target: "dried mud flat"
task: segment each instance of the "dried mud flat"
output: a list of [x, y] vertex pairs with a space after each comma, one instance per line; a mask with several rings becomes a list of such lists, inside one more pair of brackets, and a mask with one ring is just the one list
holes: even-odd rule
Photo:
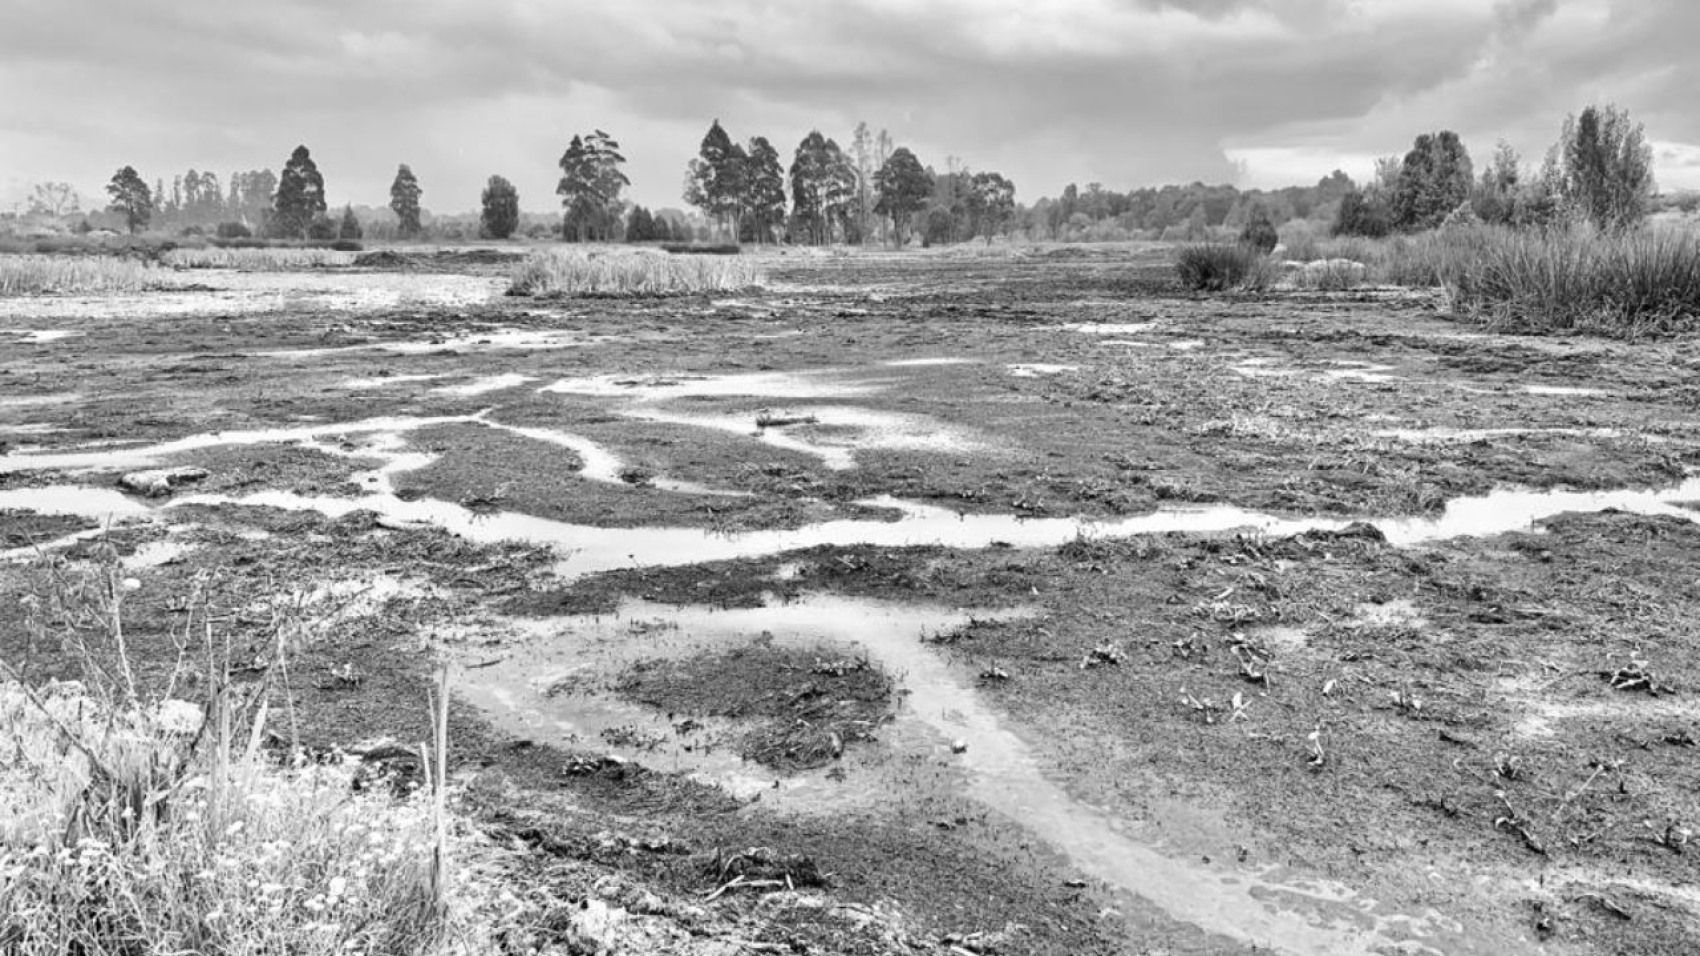
[[[538, 302], [500, 297], [500, 262], [444, 257], [406, 271], [205, 278], [212, 290], [105, 299], [0, 301], [0, 650], [41, 677], [71, 671], [68, 658], [24, 639], [19, 598], [93, 565], [116, 564], [141, 584], [126, 601], [132, 647], [154, 674], [169, 667], [188, 592], [199, 586], [237, 649], [298, 641], [291, 693], [302, 739], [315, 747], [422, 737], [432, 658], [452, 663], [463, 802], [514, 854], [515, 884], [560, 903], [564, 934], [587, 898], [622, 918], [598, 925], [625, 952], [1692, 953], [1700, 943], [1692, 829], [1700, 818], [1700, 589], [1692, 558], [1700, 544], [1700, 389], [1690, 343], [1487, 336], [1441, 318], [1435, 301], [1394, 292], [1236, 300], [1187, 298], [1167, 286], [1159, 255], [1073, 248], [1002, 255], [771, 257], [766, 291], [710, 299]], [[200, 468], [147, 498], [118, 487], [127, 472]]]

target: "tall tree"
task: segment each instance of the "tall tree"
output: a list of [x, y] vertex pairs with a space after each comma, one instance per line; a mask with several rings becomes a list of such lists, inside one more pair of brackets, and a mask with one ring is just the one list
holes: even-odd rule
[[1493, 224], [1511, 224], [1519, 220], [1518, 199], [1522, 176], [1519, 156], [1509, 142], [1499, 140], [1492, 161], [1483, 170], [1472, 199], [1474, 211], [1481, 221]]
[[1449, 130], [1418, 136], [1412, 148], [1403, 158], [1392, 194], [1392, 208], [1395, 227], [1412, 231], [1437, 227], [1453, 210], [1469, 198], [1474, 177], [1468, 152], [1455, 132]]
[[626, 162], [619, 150], [619, 144], [606, 132], [598, 130], [587, 136], [574, 136], [559, 163], [563, 174], [556, 188], [564, 209], [563, 234], [583, 242], [595, 238], [611, 239], [624, 207], [620, 194], [630, 182], [620, 167]]
[[147, 226], [154, 211], [154, 200], [150, 189], [132, 166], [124, 166], [115, 173], [105, 189], [113, 199], [107, 210], [125, 216], [128, 229], [133, 234]]
[[1015, 215], [1014, 184], [997, 172], [981, 172], [973, 174], [967, 199], [967, 204], [975, 232], [984, 236], [988, 245], [993, 236], [1001, 232], [1004, 225]]
[[336, 237], [338, 241], [357, 242], [363, 237], [363, 229], [350, 204], [345, 204], [345, 208], [339, 224]]
[[865, 244], [869, 235], [874, 232], [873, 221], [876, 214], [876, 198], [874, 192], [874, 179], [880, 167], [877, 161], [875, 137], [865, 121], [860, 121], [854, 129], [852, 139], [852, 154], [857, 175], [855, 222], [858, 241]]
[[746, 194], [744, 205], [751, 219], [757, 239], [762, 243], [773, 241], [776, 230], [783, 225], [786, 214], [786, 196], [784, 171], [777, 151], [765, 137], [752, 137], [748, 144], [745, 183]]
[[737, 241], [748, 195], [749, 157], [742, 147], [733, 142], [716, 118], [711, 125], [700, 145], [698, 158], [690, 160], [684, 196], [686, 201], [702, 210], [705, 216], [726, 226], [732, 239]]
[[398, 234], [403, 238], [415, 238], [421, 231], [419, 198], [423, 191], [409, 166], [404, 163], [399, 166], [391, 185], [389, 208], [398, 216]]
[[907, 147], [900, 147], [895, 150], [880, 168], [875, 176], [878, 194], [876, 211], [891, 220], [893, 241], [901, 248], [907, 238], [908, 225], [914, 214], [923, 209], [933, 190], [933, 177]]
[[823, 244], [831, 240], [834, 224], [846, 227], [855, 202], [857, 179], [854, 167], [835, 142], [812, 130], [800, 143], [796, 150], [790, 172], [793, 212], [812, 243]]
[[289, 158], [278, 181], [273, 199], [273, 226], [280, 235], [306, 238], [313, 222], [324, 215], [326, 207], [324, 180], [305, 145], [298, 145]]
[[482, 193], [480, 222], [482, 234], [492, 239], [508, 239], [519, 226], [519, 203], [517, 191], [513, 184], [500, 175], [492, 175]]
[[1645, 142], [1643, 127], [1632, 122], [1627, 111], [1610, 104], [1604, 107], [1588, 106], [1580, 115], [1567, 117], [1558, 144], [1554, 147], [1558, 191], [1566, 206], [1579, 216], [1602, 228], [1617, 229], [1635, 225], [1645, 217], [1654, 189], [1651, 147]]

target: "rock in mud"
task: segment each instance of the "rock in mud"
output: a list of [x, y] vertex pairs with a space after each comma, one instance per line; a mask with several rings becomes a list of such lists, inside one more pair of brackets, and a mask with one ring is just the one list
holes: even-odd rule
[[128, 491], [150, 497], [165, 497], [178, 488], [204, 480], [210, 473], [205, 469], [193, 467], [179, 467], [139, 471], [126, 474], [119, 479], [120, 486]]

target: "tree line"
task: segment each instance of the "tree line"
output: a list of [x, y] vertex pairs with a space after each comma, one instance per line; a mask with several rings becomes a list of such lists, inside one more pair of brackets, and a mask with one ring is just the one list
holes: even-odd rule
[[[1621, 108], [1591, 106], [1568, 118], [1539, 170], [1526, 168], [1511, 145], [1501, 142], [1478, 177], [1462, 139], [1449, 129], [1419, 135], [1407, 153], [1377, 161], [1374, 179], [1362, 187], [1338, 169], [1311, 185], [1264, 191], [1198, 183], [1114, 192], [1094, 183], [1020, 207], [1011, 181], [996, 171], [974, 171], [952, 156], [940, 172], [880, 131], [858, 123], [848, 150], [816, 129], [801, 138], [785, 166], [775, 145], [759, 134], [740, 143], [715, 119], [686, 167], [682, 197], [724, 241], [747, 242], [933, 244], [1022, 233], [1026, 238], [1077, 241], [1137, 238], [1198, 239], [1218, 229], [1302, 219], [1326, 223], [1335, 233], [1375, 236], [1433, 228], [1449, 221], [1470, 220], [1521, 226], [1578, 218], [1610, 229], [1641, 221], [1653, 198], [1652, 156], [1642, 130]], [[349, 206], [336, 221], [326, 213], [323, 178], [305, 146], [298, 146], [277, 176], [268, 169], [232, 173], [227, 181], [193, 169], [150, 188], [131, 166], [122, 167], [107, 186], [111, 205], [133, 232], [155, 223], [166, 228], [217, 228], [221, 233], [305, 239], [360, 239], [364, 228]], [[613, 135], [598, 129], [573, 136], [559, 160], [560, 237], [570, 242], [661, 241], [702, 237], [676, 214], [663, 214], [626, 201], [625, 157]], [[381, 238], [415, 238], [422, 234], [420, 181], [407, 164], [398, 166], [388, 201], [396, 223], [375, 225]], [[479, 235], [503, 240], [521, 226], [518, 191], [506, 177], [493, 175], [480, 196]], [[30, 208], [57, 214], [76, 211], [76, 192], [66, 183], [38, 184]]]

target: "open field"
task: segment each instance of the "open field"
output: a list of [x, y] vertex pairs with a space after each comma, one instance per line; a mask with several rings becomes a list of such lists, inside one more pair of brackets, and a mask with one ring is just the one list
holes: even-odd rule
[[[1200, 298], [1178, 291], [1165, 247], [962, 249], [923, 255], [760, 255], [766, 288], [665, 299], [508, 298], [513, 259], [485, 251], [297, 273], [196, 269], [193, 289], [0, 299], [0, 655], [36, 680], [76, 675], [66, 648], [30, 637], [23, 602], [64, 569], [105, 562], [130, 579], [126, 633], [144, 685], [170, 672], [192, 591], [240, 657], [293, 640], [292, 682], [272, 692], [309, 748], [428, 739], [433, 659], [452, 664], [451, 774], [532, 913], [529, 941], [562, 948], [589, 936], [643, 952], [1020, 953], [1694, 953], [1700, 944], [1692, 830], [1700, 820], [1700, 575], [1700, 364], [1691, 342], [1493, 335], [1440, 315], [1437, 294], [1375, 288]], [[119, 488], [126, 473], [194, 467], [147, 497]]]

